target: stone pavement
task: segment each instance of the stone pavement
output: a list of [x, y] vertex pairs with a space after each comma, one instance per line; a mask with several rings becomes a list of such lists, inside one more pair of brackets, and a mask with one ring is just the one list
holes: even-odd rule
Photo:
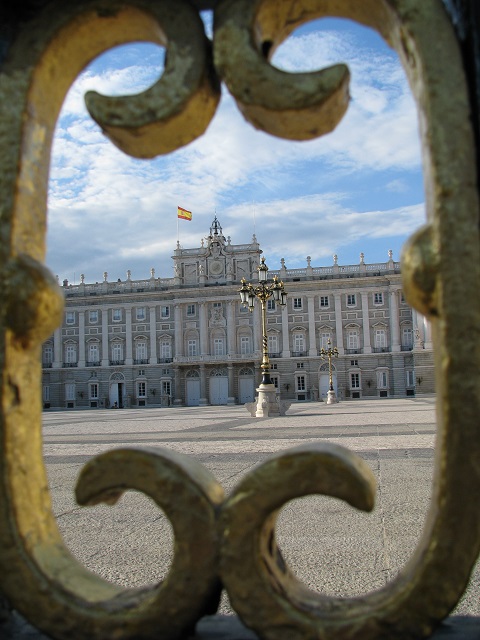
[[[251, 468], [274, 452], [301, 444], [328, 440], [353, 450], [370, 465], [378, 481], [376, 505], [372, 514], [361, 513], [335, 499], [319, 496], [310, 496], [292, 502], [282, 510], [277, 529], [277, 538], [285, 558], [301, 580], [313, 589], [329, 595], [344, 596], [358, 595], [381, 587], [391, 580], [411, 556], [420, 535], [429, 501], [435, 441], [434, 398], [343, 402], [337, 405], [314, 403], [292, 405], [287, 416], [271, 419], [252, 419], [243, 407], [202, 407], [54, 412], [44, 414], [44, 452], [51, 488], [54, 511], [66, 543], [83, 564], [106, 579], [128, 587], [155, 583], [166, 575], [172, 558], [173, 540], [169, 521], [147, 497], [133, 492], [127, 493], [116, 506], [78, 507], [74, 501], [73, 490], [79, 470], [93, 455], [117, 447], [164, 447], [193, 456], [210, 470], [228, 493]], [[449, 621], [434, 638], [480, 638], [480, 606], [478, 595], [480, 571], [477, 567], [472, 577], [470, 586]], [[234, 620], [226, 617], [224, 634], [206, 618], [199, 626], [198, 638], [222, 637], [240, 640], [254, 637]], [[232, 614], [228, 602], [224, 597], [220, 613]], [[31, 638], [25, 630], [9, 637]]]

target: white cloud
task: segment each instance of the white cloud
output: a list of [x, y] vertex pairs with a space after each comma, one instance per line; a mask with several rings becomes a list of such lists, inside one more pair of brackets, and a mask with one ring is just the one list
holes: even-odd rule
[[[91, 68], [80, 77], [68, 95], [58, 123], [53, 155], [49, 201], [48, 262], [61, 278], [88, 271], [87, 280], [100, 280], [104, 270], [121, 278], [129, 267], [138, 278], [148, 277], [150, 267], [155, 266], [158, 275], [171, 276], [171, 259], [177, 236], [176, 205], [194, 210], [193, 222], [180, 224], [180, 239], [183, 246], [199, 246], [200, 238], [205, 235], [216, 212], [233, 243], [249, 242], [253, 229], [253, 207], [256, 211], [256, 230], [264, 251], [277, 258], [284, 256], [290, 264], [311, 254], [313, 263], [345, 248], [346, 253], [371, 236], [387, 241], [392, 236], [404, 237], [423, 221], [422, 194], [402, 204], [398, 199], [409, 192], [410, 176], [417, 177], [421, 167], [415, 108], [398, 61], [386, 50], [363, 50], [352, 37], [329, 32], [289, 38], [276, 55], [275, 62], [292, 70], [304, 69], [305, 60], [312, 60], [317, 68], [347, 59], [352, 71], [352, 99], [347, 115], [332, 134], [306, 143], [293, 143], [273, 138], [246, 125], [231, 97], [226, 94], [205, 136], [169, 156], [145, 162], [130, 158], [111, 145], [87, 114], [83, 102], [84, 91], [94, 88], [107, 95], [144, 90], [162, 72], [157, 58], [150, 64], [111, 70]], [[382, 212], [376, 204], [355, 203], [354, 183], [378, 184], [393, 197]], [[115, 52], [117, 62], [122, 54]]]

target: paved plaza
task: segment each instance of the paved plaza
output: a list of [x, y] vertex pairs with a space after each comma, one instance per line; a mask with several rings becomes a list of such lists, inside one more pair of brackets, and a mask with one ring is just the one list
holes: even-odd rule
[[[162, 447], [193, 456], [210, 470], [228, 493], [250, 469], [273, 453], [302, 444], [329, 441], [353, 450], [369, 464], [378, 481], [376, 505], [372, 513], [359, 512], [339, 500], [320, 496], [310, 496], [292, 502], [282, 510], [277, 531], [278, 542], [287, 561], [301, 579], [311, 588], [326, 594], [340, 596], [358, 595], [381, 587], [391, 580], [410, 557], [420, 536], [429, 502], [435, 443], [435, 410], [433, 398], [344, 402], [333, 406], [321, 403], [293, 404], [287, 416], [273, 419], [251, 419], [244, 407], [202, 407], [54, 412], [44, 414], [44, 453], [56, 516], [67, 545], [85, 566], [109, 580], [130, 588], [153, 583], [166, 576], [172, 558], [173, 540], [169, 521], [150, 500], [141, 494], [129, 492], [114, 506], [79, 507], [74, 500], [73, 491], [80, 468], [94, 455], [118, 447]], [[457, 616], [480, 616], [478, 593], [480, 573], [477, 569], [472, 578], [471, 584], [455, 612]], [[461, 637], [480, 637], [480, 625], [469, 619], [469, 634]], [[225, 597], [220, 608], [222, 613], [232, 613]], [[252, 638], [247, 631], [241, 638]]]

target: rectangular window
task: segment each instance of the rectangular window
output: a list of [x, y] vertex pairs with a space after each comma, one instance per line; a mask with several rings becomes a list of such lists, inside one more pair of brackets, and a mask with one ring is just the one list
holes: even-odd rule
[[147, 346], [146, 342], [142, 341], [137, 341], [136, 344], [136, 359], [139, 360], [143, 360], [147, 359]]
[[139, 369], [138, 372], [138, 376], [145, 376], [145, 370], [141, 369]]
[[87, 358], [89, 362], [98, 362], [99, 360], [99, 345], [95, 343], [91, 343], [93, 344], [88, 344], [88, 358]]
[[414, 371], [412, 370], [406, 370], [405, 375], [406, 373], [406, 386], [409, 387], [414, 387], [415, 385], [415, 380]]
[[92, 323], [97, 323], [98, 321], [99, 316], [98, 315], [98, 311], [96, 310], [94, 311], [90, 311], [89, 314], [89, 322]]
[[165, 395], [170, 396], [171, 394], [171, 381], [169, 380], [166, 380], [162, 381], [162, 395]]
[[225, 345], [224, 338], [214, 338], [214, 355], [217, 356], [221, 356], [225, 354]]
[[320, 296], [320, 307], [328, 307], [329, 305], [329, 297], [327, 296]]
[[276, 307], [274, 299], [271, 298], [267, 300], [267, 310], [270, 311], [274, 311]]
[[386, 371], [378, 371], [377, 374], [377, 388], [380, 389], [387, 389], [388, 387], [388, 372]]
[[279, 377], [276, 375], [272, 375], [274, 376], [270, 376], [272, 384], [274, 384], [275, 388], [278, 389], [279, 387]]
[[250, 341], [250, 337], [248, 336], [241, 336], [240, 339], [240, 353], [243, 354], [247, 354], [251, 353]]
[[386, 348], [387, 344], [387, 340], [386, 331], [385, 329], [375, 329], [374, 336], [374, 344], [375, 348]]
[[305, 343], [304, 340], [304, 336], [305, 335], [296, 333], [293, 337], [293, 351], [296, 352], [303, 352]]
[[347, 333], [347, 348], [350, 349], [358, 349], [358, 332], [355, 330], [348, 330]]
[[299, 369], [303, 369], [304, 367], [304, 362], [297, 362], [296, 366], [298, 370]]
[[43, 388], [43, 401], [45, 402], [49, 402], [50, 400], [50, 389], [49, 385], [44, 385]]
[[66, 324], [71, 325], [75, 323], [75, 312], [71, 311], [67, 311], [65, 315], [65, 320]]
[[117, 362], [123, 360], [123, 344], [118, 342], [114, 342], [116, 343], [113, 343], [111, 348], [112, 354], [112, 360]]
[[171, 353], [172, 353], [171, 349], [171, 345], [170, 341], [162, 341], [160, 347], [161, 358], [171, 358]]
[[293, 298], [293, 309], [302, 309], [302, 298]]
[[330, 344], [329, 346], [329, 341], [331, 341], [331, 334], [328, 332], [322, 332], [320, 336], [320, 344], [321, 348], [326, 349], [330, 346], [332, 345]]
[[406, 347], [412, 347], [413, 345], [413, 331], [411, 327], [407, 327], [402, 329], [402, 345]]
[[356, 306], [356, 295], [354, 294], [347, 294], [347, 306]]
[[161, 306], [161, 318], [164, 319], [169, 318], [170, 316], [170, 306]]
[[373, 299], [375, 305], [382, 305], [383, 303], [383, 293], [381, 292], [375, 292], [373, 295], [374, 299], [374, 301]]
[[141, 382], [137, 382], [137, 397], [140, 398], [145, 398], [146, 396], [146, 383], [142, 381]]
[[277, 355], [278, 353], [278, 337], [275, 333], [274, 335], [268, 335], [268, 353], [271, 355]]
[[98, 384], [96, 383], [90, 383], [89, 388], [89, 396], [90, 400], [97, 400], [98, 398]]
[[65, 348], [65, 362], [70, 364], [72, 363], [76, 363], [77, 361], [77, 348], [75, 344], [68, 344]]
[[349, 361], [351, 362], [351, 366], [358, 366], [358, 360], [356, 359]]
[[187, 345], [187, 352], [189, 357], [192, 357], [197, 355], [197, 340], [195, 339], [189, 339]]
[[358, 373], [351, 373], [350, 375], [350, 379], [351, 389], [356, 389], [360, 388], [360, 374]]
[[306, 381], [305, 376], [301, 375], [297, 376], [296, 377], [296, 390], [299, 391], [305, 391], [306, 389]]
[[53, 362], [53, 347], [50, 345], [44, 345], [43, 349], [43, 353], [42, 360], [43, 364], [52, 364]]
[[144, 321], [146, 318], [146, 308], [144, 307], [140, 307], [136, 309], [136, 320], [139, 321]]
[[66, 383], [65, 386], [65, 395], [66, 401], [74, 401], [75, 399], [75, 383]]
[[122, 310], [120, 309], [113, 309], [112, 312], [112, 319], [114, 322], [118, 322], [122, 320]]
[[195, 304], [188, 304], [187, 307], [186, 315], [189, 316], [195, 316], [196, 312], [196, 308]]

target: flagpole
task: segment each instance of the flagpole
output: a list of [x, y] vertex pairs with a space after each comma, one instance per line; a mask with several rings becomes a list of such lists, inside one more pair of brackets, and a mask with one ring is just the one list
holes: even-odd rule
[[178, 207], [177, 209], [177, 244], [179, 244], [179, 222], [178, 211]]

